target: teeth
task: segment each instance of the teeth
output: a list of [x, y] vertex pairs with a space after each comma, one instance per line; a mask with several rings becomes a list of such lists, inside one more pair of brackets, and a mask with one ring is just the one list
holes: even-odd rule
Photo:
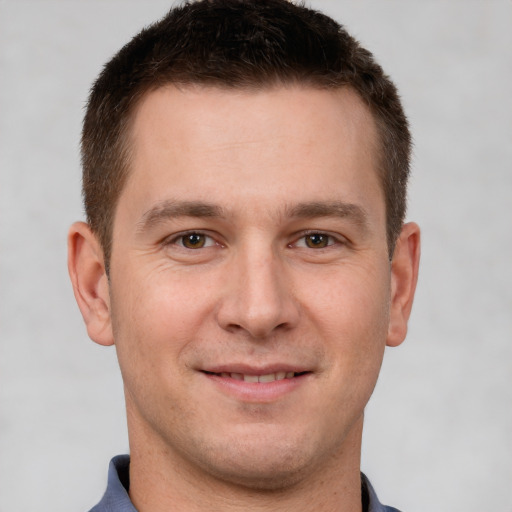
[[286, 378], [289, 379], [295, 377], [295, 372], [286, 372], [282, 371], [284, 372], [279, 372], [257, 376], [258, 375], [249, 375], [237, 373], [231, 373], [223, 372], [219, 374], [223, 378], [231, 378], [236, 380], [255, 383], [258, 382], [264, 382], [262, 383], [272, 382], [276, 380], [282, 380]]

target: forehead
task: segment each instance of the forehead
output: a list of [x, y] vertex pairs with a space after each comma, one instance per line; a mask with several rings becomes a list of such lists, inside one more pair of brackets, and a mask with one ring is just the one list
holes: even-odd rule
[[127, 187], [140, 196], [145, 189], [148, 201], [166, 200], [166, 195], [183, 196], [185, 200], [210, 200], [213, 195], [232, 203], [234, 189], [248, 200], [290, 204], [301, 195], [307, 201], [325, 199], [338, 200], [344, 185], [356, 195], [375, 188], [379, 189], [377, 173], [377, 135], [373, 117], [356, 92], [349, 88], [329, 90], [298, 86], [252, 90], [191, 86], [184, 87], [166, 86], [144, 95], [134, 113], [130, 133], [131, 159]]
[[[254, 134], [262, 125], [254, 124], [255, 116], [265, 123], [265, 133], [279, 127], [283, 114], [297, 122], [288, 127], [298, 131], [309, 128], [316, 122], [327, 123], [325, 128], [355, 129], [363, 125], [367, 144], [373, 145], [378, 134], [373, 116], [359, 94], [350, 86], [329, 89], [298, 84], [286, 84], [257, 88], [246, 88], [207, 86], [196, 84], [177, 86], [169, 84], [146, 92], [138, 102], [131, 117], [131, 142], [139, 143], [137, 139], [144, 135], [148, 127], [156, 121], [177, 122], [175, 126], [179, 132], [184, 133], [183, 128], [192, 128], [197, 136], [202, 135], [201, 126], [210, 121], [220, 123], [227, 122], [236, 128], [244, 124], [244, 120], [251, 124]], [[339, 136], [347, 137], [346, 131]], [[196, 124], [200, 117], [203, 122]], [[195, 123], [190, 126], [189, 120]]]

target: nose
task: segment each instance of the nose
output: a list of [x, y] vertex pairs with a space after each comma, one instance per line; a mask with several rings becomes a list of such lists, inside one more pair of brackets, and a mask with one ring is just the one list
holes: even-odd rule
[[294, 297], [292, 279], [283, 261], [269, 249], [264, 251], [248, 250], [244, 251], [236, 257], [236, 261], [231, 261], [225, 290], [217, 311], [217, 321], [222, 328], [231, 332], [238, 332], [243, 331], [255, 339], [263, 339], [272, 335], [277, 331], [285, 331], [294, 328], [298, 323], [300, 316], [299, 306]]

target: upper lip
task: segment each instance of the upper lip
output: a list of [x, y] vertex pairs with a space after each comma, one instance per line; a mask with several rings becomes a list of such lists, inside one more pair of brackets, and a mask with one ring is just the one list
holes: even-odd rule
[[291, 372], [298, 373], [309, 372], [312, 370], [304, 366], [286, 363], [277, 363], [259, 366], [260, 365], [251, 365], [240, 363], [234, 363], [232, 364], [225, 364], [206, 366], [200, 369], [201, 371], [211, 373], [236, 373], [246, 375], [252, 375], [256, 376], [265, 375], [281, 372]]

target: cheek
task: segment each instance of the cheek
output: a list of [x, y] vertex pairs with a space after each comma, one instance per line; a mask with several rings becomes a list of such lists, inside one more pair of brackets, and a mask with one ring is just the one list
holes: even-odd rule
[[369, 342], [376, 336], [368, 336], [372, 333], [387, 332], [387, 325], [389, 321], [389, 310], [390, 282], [389, 269], [373, 266], [357, 267], [353, 265], [347, 265], [337, 271], [316, 281], [315, 286], [302, 289], [302, 303], [312, 317], [321, 318], [317, 323], [330, 330], [332, 335], [351, 332], [357, 338], [364, 337]]
[[[114, 283], [111, 295], [111, 313], [117, 352], [123, 375], [128, 372], [148, 375], [149, 371], [155, 376], [172, 368], [176, 363], [187, 346], [196, 336], [201, 324], [208, 316], [211, 308], [205, 300], [208, 294], [201, 290], [193, 280], [170, 278], [171, 272], [155, 272], [142, 276], [132, 269], [130, 282]], [[169, 373], [165, 378], [172, 378]], [[161, 367], [166, 366], [166, 370]]]
[[201, 318], [207, 314], [205, 305], [200, 299], [200, 295], [197, 290], [184, 287], [168, 281], [162, 273], [132, 280], [123, 286], [115, 287], [111, 302], [113, 326], [117, 355], [123, 379], [128, 408], [150, 424], [159, 424], [161, 412], [168, 409], [172, 416], [184, 417], [193, 413], [186, 399], [188, 393], [187, 384], [190, 372], [184, 355], [197, 337]]
[[347, 267], [331, 278], [324, 280], [326, 287], [316, 287], [314, 295], [310, 295], [309, 307], [306, 312], [310, 322], [315, 325], [330, 354], [327, 374], [336, 376], [332, 381], [346, 390], [351, 389], [353, 394], [369, 395], [373, 389], [381, 364], [386, 342], [389, 320], [389, 277], [385, 270], [371, 267], [361, 268]]

